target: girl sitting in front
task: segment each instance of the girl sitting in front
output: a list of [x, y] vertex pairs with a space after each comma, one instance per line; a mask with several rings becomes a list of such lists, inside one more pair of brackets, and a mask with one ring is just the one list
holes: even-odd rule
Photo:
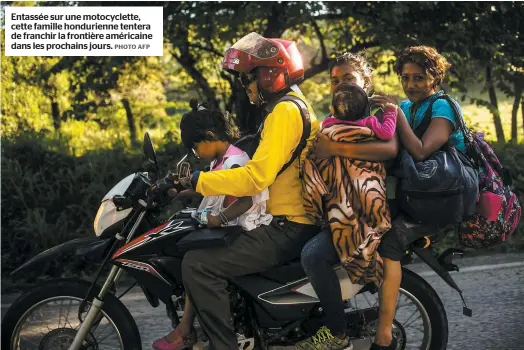
[[[234, 129], [234, 125], [230, 122], [229, 118], [217, 110], [212, 110], [198, 105], [196, 101], [192, 99], [191, 103], [192, 111], [188, 112], [182, 118], [180, 126], [182, 141], [185, 147], [192, 150], [196, 156], [210, 163], [210, 171], [225, 169], [230, 169], [243, 166], [250, 160], [249, 156], [243, 151], [231, 144], [236, 136]], [[269, 198], [269, 193], [267, 188], [255, 197], [208, 196], [204, 197], [194, 217], [211, 228], [235, 225], [240, 225], [245, 231], [249, 231], [261, 225], [268, 225], [272, 220], [272, 216], [266, 212], [266, 202]], [[177, 350], [191, 348], [197, 341], [196, 333], [193, 327], [195, 314], [186, 294], [184, 312], [179, 326], [168, 335], [157, 340], [153, 344], [153, 348], [157, 350]]]

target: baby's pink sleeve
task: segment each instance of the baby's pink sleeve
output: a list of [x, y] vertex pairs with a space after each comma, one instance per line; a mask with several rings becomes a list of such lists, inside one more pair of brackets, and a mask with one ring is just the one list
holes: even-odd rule
[[370, 116], [365, 119], [365, 125], [375, 132], [376, 136], [380, 139], [384, 140], [388, 140], [392, 138], [395, 132], [396, 127], [397, 115], [397, 109], [388, 109], [383, 113], [382, 124], [376, 116]]

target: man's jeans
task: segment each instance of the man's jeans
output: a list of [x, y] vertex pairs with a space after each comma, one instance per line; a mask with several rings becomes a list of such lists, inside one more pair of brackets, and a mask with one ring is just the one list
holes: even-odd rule
[[270, 225], [263, 225], [254, 230], [242, 233], [230, 246], [204, 249], [189, 251], [184, 257], [182, 264], [182, 271], [184, 286], [204, 331], [210, 340], [210, 348], [216, 350], [238, 349], [230, 307], [228, 291], [226, 289], [229, 281], [236, 277], [265, 271], [282, 263], [298, 258], [305, 243], [311, 239], [319, 230], [318, 226], [307, 225], [291, 222], [279, 217], [275, 217]]

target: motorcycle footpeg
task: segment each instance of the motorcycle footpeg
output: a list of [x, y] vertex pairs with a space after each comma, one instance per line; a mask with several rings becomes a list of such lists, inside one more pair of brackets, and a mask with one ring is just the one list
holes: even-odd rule
[[442, 265], [447, 271], [452, 272], [450, 271], [455, 271], [459, 272], [459, 267], [455, 264], [442, 264]]
[[449, 271], [459, 271], [459, 270], [458, 266], [452, 263], [452, 261], [456, 254], [462, 257], [464, 253], [464, 251], [460, 249], [454, 248], [449, 248], [441, 254], [438, 258], [438, 262], [445, 268]]

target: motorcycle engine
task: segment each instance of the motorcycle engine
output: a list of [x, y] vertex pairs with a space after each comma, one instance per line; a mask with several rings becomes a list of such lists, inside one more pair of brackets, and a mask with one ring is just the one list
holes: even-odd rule
[[228, 290], [230, 298], [231, 314], [233, 319], [233, 323], [235, 327], [235, 331], [237, 335], [241, 335], [247, 338], [250, 336], [250, 327], [248, 311], [246, 307], [245, 300], [236, 288], [232, 286], [228, 286]]

